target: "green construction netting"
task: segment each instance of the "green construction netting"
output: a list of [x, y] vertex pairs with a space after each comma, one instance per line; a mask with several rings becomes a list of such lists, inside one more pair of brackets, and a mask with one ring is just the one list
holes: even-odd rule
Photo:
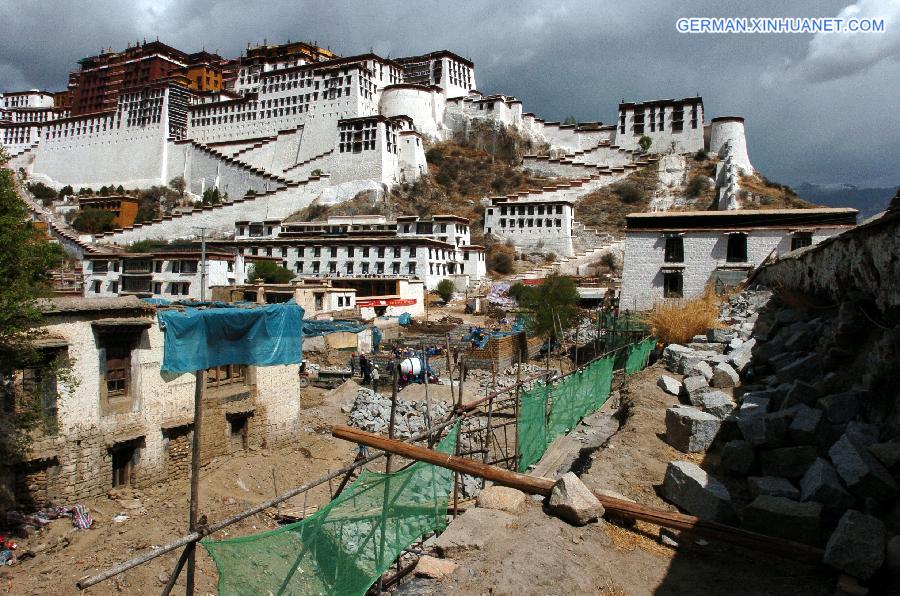
[[540, 383], [521, 395], [517, 428], [517, 441], [519, 452], [519, 470], [524, 471], [539, 460], [551, 442], [574, 427], [582, 417], [596, 410], [604, 404], [610, 393], [615, 357], [609, 356], [591, 363], [583, 369], [567, 375], [555, 384], [548, 386]]
[[[329, 504], [304, 520], [265, 533], [219, 541], [204, 540], [202, 544], [215, 562], [218, 572], [218, 590], [221, 595], [255, 594], [284, 595], [317, 594], [363, 594], [385, 572], [401, 553], [424, 534], [445, 528], [447, 507], [454, 472], [434, 465], [418, 462], [399, 472], [384, 474], [364, 470], [358, 479]], [[458, 422], [436, 448], [445, 453], [453, 453], [459, 428]]]
[[647, 338], [636, 344], [633, 344], [629, 347], [624, 368], [626, 374], [633, 374], [638, 372], [646, 366], [650, 353], [654, 348], [656, 343], [654, 338]]

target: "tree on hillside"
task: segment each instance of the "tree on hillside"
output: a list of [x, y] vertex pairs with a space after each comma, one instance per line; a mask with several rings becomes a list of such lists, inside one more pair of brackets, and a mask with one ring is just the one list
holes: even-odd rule
[[202, 200], [202, 205], [215, 205], [221, 203], [221, 196], [217, 187], [209, 188], [203, 191]]
[[113, 222], [115, 215], [111, 211], [107, 211], [91, 207], [87, 207], [79, 211], [75, 216], [72, 222], [72, 227], [80, 232], [94, 234], [105, 232], [113, 229]]
[[646, 153], [650, 148], [652, 144], [652, 139], [646, 135], [642, 135], [639, 140], [639, 146], [641, 147], [642, 151]]
[[578, 306], [580, 298], [574, 281], [570, 278], [554, 273], [544, 279], [540, 285], [530, 288], [520, 293], [519, 304], [524, 308], [530, 311], [528, 329], [530, 333], [547, 339], [559, 339], [559, 333], [576, 325], [582, 314]]
[[248, 281], [253, 282], [261, 278], [265, 283], [282, 284], [288, 283], [296, 277], [293, 272], [285, 268], [270, 261], [261, 261], [253, 264], [248, 271]]
[[[0, 168], [0, 278], [3, 282], [0, 286], [0, 476], [10, 472], [21, 460], [30, 443], [32, 430], [45, 418], [43, 412], [56, 403], [56, 390], [49, 381], [63, 368], [62, 359], [51, 359], [34, 347], [34, 341], [41, 333], [37, 328], [41, 321], [41, 314], [37, 306], [37, 299], [49, 293], [49, 270], [58, 265], [64, 255], [58, 245], [49, 242], [46, 234], [33, 226], [26, 207], [17, 194], [14, 172]], [[0, 508], [4, 507], [4, 494], [0, 490]]]
[[453, 282], [449, 279], [444, 279], [436, 286], [436, 291], [445, 304], [449, 302], [453, 295], [455, 290], [455, 286]]
[[178, 194], [178, 200], [180, 205], [184, 205], [184, 197], [187, 186], [186, 182], [183, 176], [176, 176], [170, 180], [168, 184], [170, 188]]
[[69, 196], [74, 196], [74, 191], [72, 185], [66, 185], [60, 189], [58, 194], [59, 198], [63, 198]]
[[501, 274], [508, 274], [513, 272], [514, 268], [514, 264], [515, 252], [514, 248], [501, 244], [495, 244], [489, 248], [486, 257], [486, 265], [491, 270]]

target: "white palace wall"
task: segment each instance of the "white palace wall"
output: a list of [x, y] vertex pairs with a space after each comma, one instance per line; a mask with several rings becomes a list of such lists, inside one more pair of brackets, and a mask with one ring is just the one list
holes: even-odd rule
[[171, 216], [160, 221], [142, 225], [138, 224], [131, 228], [105, 234], [99, 237], [100, 241], [128, 244], [147, 239], [177, 239], [198, 237], [200, 227], [205, 227], [209, 232], [227, 234], [233, 231], [235, 221], [244, 220], [260, 220], [284, 218], [309, 205], [328, 185], [328, 178], [324, 177], [299, 186], [287, 188], [268, 194], [213, 207], [209, 207], [179, 216]]
[[166, 121], [141, 127], [128, 127], [114, 128], [109, 117], [108, 130], [60, 138], [49, 138], [46, 134], [36, 150], [31, 175], [57, 188], [68, 184], [77, 189], [81, 187], [98, 187], [106, 185], [122, 185], [127, 188], [146, 187], [165, 183], [167, 152], [170, 145], [166, 139]]

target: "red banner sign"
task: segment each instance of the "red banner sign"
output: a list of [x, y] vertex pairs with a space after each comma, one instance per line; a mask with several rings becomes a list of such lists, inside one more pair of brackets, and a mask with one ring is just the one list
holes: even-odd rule
[[360, 300], [356, 300], [356, 306], [361, 308], [368, 307], [395, 306], [408, 306], [416, 304], [416, 299], [402, 299], [399, 298], [395, 299], [382, 299]]

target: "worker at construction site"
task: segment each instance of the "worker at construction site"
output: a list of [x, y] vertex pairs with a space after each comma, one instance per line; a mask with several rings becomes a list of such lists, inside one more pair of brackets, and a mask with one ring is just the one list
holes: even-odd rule
[[378, 387], [380, 376], [379, 368], [377, 364], [373, 364], [370, 377], [371, 375], [372, 390], [377, 393]]
[[362, 384], [365, 385], [371, 383], [371, 364], [364, 354], [360, 354], [359, 359], [360, 373], [362, 376]]
[[359, 368], [359, 356], [353, 351], [350, 358], [349, 363], [351, 371], [351, 377], [355, 377], [357, 368]]

